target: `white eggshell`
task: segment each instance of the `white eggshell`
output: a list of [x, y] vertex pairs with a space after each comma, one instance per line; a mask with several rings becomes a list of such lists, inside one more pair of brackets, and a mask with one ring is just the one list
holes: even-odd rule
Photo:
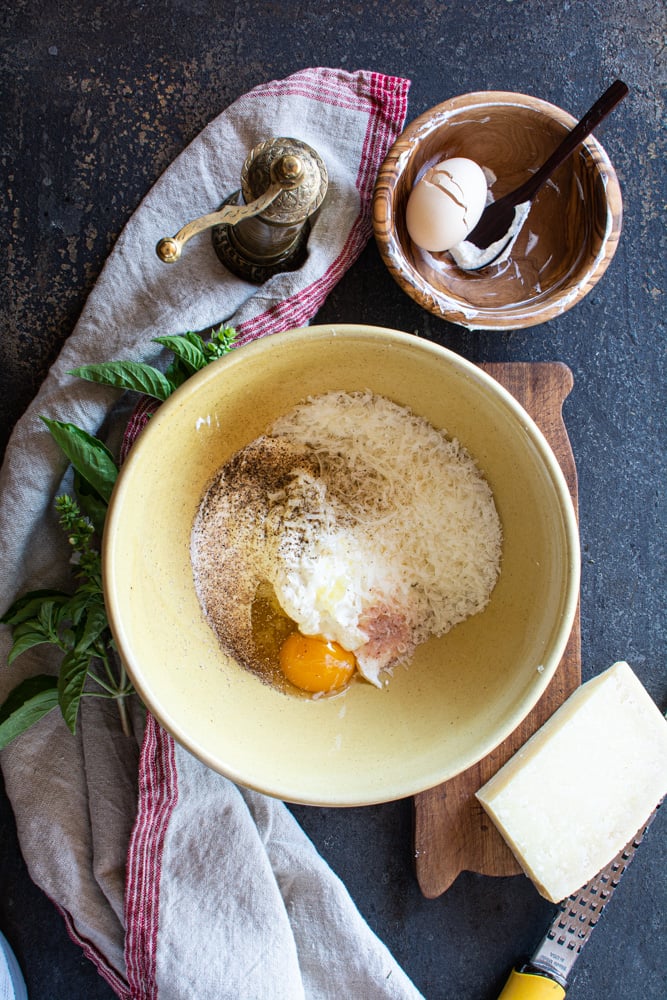
[[412, 190], [406, 208], [406, 225], [411, 239], [424, 250], [435, 252], [447, 250], [464, 240], [476, 225], [485, 207], [487, 192], [487, 181], [482, 168], [474, 161], [461, 157], [455, 157], [439, 163], [427, 170]]

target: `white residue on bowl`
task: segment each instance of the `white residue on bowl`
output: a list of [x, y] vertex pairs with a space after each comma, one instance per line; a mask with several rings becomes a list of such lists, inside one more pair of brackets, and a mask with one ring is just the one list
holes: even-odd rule
[[513, 220], [507, 232], [500, 238], [485, 248], [480, 248], [466, 239], [450, 249], [449, 253], [459, 268], [466, 271], [481, 269], [492, 262], [498, 264], [508, 259], [515, 242], [530, 212], [531, 202], [527, 201], [515, 207]]

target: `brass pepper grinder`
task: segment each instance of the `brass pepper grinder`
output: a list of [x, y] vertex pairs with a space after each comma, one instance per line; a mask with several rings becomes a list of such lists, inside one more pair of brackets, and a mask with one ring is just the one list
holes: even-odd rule
[[215, 251], [222, 263], [233, 273], [256, 284], [261, 284], [276, 273], [298, 269], [306, 259], [306, 247], [312, 221], [324, 198], [328, 187], [328, 177], [325, 165], [315, 150], [300, 140], [291, 138], [273, 138], [254, 147], [246, 159], [241, 172], [241, 188], [227, 197], [218, 211], [201, 217], [187, 224], [175, 236], [162, 238], [155, 247], [158, 257], [167, 264], [179, 260], [183, 246], [190, 238], [207, 229], [212, 229], [212, 240]]

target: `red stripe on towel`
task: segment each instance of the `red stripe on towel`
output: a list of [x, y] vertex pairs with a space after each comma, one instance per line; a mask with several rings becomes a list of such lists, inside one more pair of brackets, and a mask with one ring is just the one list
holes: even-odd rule
[[274, 81], [256, 88], [244, 97], [253, 99], [280, 96], [298, 96], [319, 101], [334, 106], [366, 112], [368, 108], [368, 96], [375, 96], [372, 77], [380, 77], [384, 82], [383, 87], [390, 88], [394, 82], [402, 84], [401, 79], [365, 71], [351, 72], [322, 68], [311, 68], [296, 73], [284, 80]]
[[178, 800], [178, 788], [174, 744], [172, 739], [148, 713], [139, 767], [139, 791], [137, 815], [128, 850], [125, 909], [126, 925], [125, 958], [132, 1000], [157, 1000], [156, 976], [160, 880], [165, 836], [169, 820]]
[[63, 918], [69, 936], [83, 951], [87, 958], [96, 966], [97, 970], [121, 1000], [133, 1000], [126, 981], [122, 977], [108, 962], [106, 958], [92, 942], [83, 936], [77, 931], [71, 914], [56, 902], [52, 900]]
[[160, 404], [158, 400], [148, 396], [141, 398], [131, 415], [127, 424], [123, 437], [121, 445], [120, 456], [121, 463], [125, 461], [131, 447], [137, 437], [149, 421], [154, 412], [157, 410]]

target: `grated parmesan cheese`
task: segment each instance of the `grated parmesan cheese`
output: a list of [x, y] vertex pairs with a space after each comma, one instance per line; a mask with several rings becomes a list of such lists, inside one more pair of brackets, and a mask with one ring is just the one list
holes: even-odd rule
[[259, 589], [268, 584], [284, 613], [304, 635], [321, 635], [355, 653], [361, 675], [378, 686], [397, 663], [405, 662], [420, 642], [443, 633], [486, 606], [500, 570], [501, 527], [489, 486], [466, 449], [421, 418], [390, 400], [369, 392], [336, 392], [310, 398], [276, 421], [268, 431], [237, 453], [219, 470], [204, 495], [192, 531], [192, 558], [196, 587], [204, 609], [223, 646], [252, 670], [257, 666], [257, 640], [252, 621], [252, 606]]
[[[465, 449], [417, 415], [387, 399], [369, 392], [335, 392], [309, 399], [275, 422], [268, 433], [314, 453], [320, 466], [317, 476], [305, 470], [294, 476], [281, 501], [292, 511], [311, 510], [311, 516], [287, 520], [280, 503], [274, 504], [283, 528], [273, 533], [280, 541], [273, 582], [280, 602], [305, 632], [325, 634], [356, 652], [361, 671], [376, 684], [381, 670], [391, 666], [431, 635], [440, 635], [486, 606], [498, 575], [501, 551], [501, 528], [490, 488]], [[375, 608], [386, 609], [384, 621], [399, 616], [404, 626], [400, 650], [390, 643], [371, 643], [363, 618]], [[299, 532], [299, 544], [290, 544], [293, 527]]]

